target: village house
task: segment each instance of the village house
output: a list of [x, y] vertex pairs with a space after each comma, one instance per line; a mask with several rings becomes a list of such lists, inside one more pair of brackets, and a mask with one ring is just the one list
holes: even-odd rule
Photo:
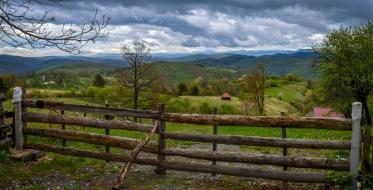
[[333, 111], [332, 108], [328, 107], [314, 107], [312, 111], [307, 114], [308, 116], [313, 117], [324, 117], [341, 118], [345, 118], [345, 117], [343, 113]]
[[225, 100], [230, 101], [231, 100], [231, 96], [226, 92], [225, 91], [221, 97], [221, 100]]

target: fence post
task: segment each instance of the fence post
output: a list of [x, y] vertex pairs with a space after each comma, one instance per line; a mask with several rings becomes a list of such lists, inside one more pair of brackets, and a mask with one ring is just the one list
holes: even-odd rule
[[5, 122], [4, 115], [3, 115], [5, 112], [5, 110], [3, 102], [4, 101], [6, 100], [6, 96], [4, 94], [0, 94], [0, 127], [5, 126]]
[[16, 87], [14, 88], [13, 101], [14, 114], [15, 126], [15, 148], [18, 150], [22, 150], [23, 148], [24, 137], [23, 136], [23, 131], [22, 110], [22, 88], [20, 87]]
[[[218, 127], [217, 123], [216, 125], [215, 123], [213, 126], [213, 135], [217, 135]], [[217, 143], [215, 142], [213, 142], [212, 147], [213, 152], [217, 151]], [[218, 112], [218, 110], [216, 106], [213, 110], [214, 117], [215, 116], [216, 116]], [[216, 160], [213, 160], [212, 163], [212, 165], [216, 165]], [[216, 176], [215, 172], [214, 174], [213, 172], [212, 176]]]
[[[106, 135], [110, 135], [110, 129], [106, 128], [105, 129], [105, 133]], [[107, 144], [105, 152], [106, 151], [108, 154], [110, 151], [110, 145], [109, 147]], [[105, 102], [105, 107], [109, 107], [108, 101]], [[109, 120], [109, 115], [105, 115], [105, 119], [108, 120]]]
[[156, 168], [156, 173], [162, 175], [166, 175], [166, 170], [162, 167], [162, 163], [166, 160], [166, 156], [163, 153], [163, 151], [166, 147], [166, 140], [163, 133], [165, 132], [166, 128], [166, 124], [164, 120], [162, 120], [162, 115], [165, 111], [165, 106], [164, 104], [160, 104], [159, 107], [159, 120], [158, 137], [159, 146], [157, 147], [159, 148], [158, 159], [159, 165], [157, 169]]
[[[66, 139], [62, 139], [62, 146], [65, 147], [66, 147]], [[62, 124], [61, 127], [61, 129], [65, 130], [66, 128], [65, 124]], [[61, 115], [62, 117], [65, 113], [64, 110], [61, 110]]]
[[[281, 129], [282, 135], [282, 139], [286, 139], [287, 138], [286, 127], [287, 126], [282, 126]], [[283, 147], [283, 156], [285, 156], [283, 157], [288, 156], [288, 151], [287, 147]], [[280, 113], [281, 117], [285, 117], [286, 115], [286, 113], [284, 112], [282, 112]], [[283, 169], [285, 171], [288, 169], [286, 168], [288, 167], [284, 166]]]
[[362, 111], [362, 104], [359, 102], [354, 102], [352, 105], [352, 112], [351, 116], [352, 120], [352, 134], [351, 145], [350, 166], [350, 173], [353, 177], [351, 183], [352, 190], [353, 189], [357, 189], [357, 184], [356, 175], [358, 175], [359, 169], [358, 170], [359, 164], [360, 154], [361, 134], [360, 124]]
[[[4, 94], [0, 94], [0, 128], [5, 126], [5, 118], [4, 116], [5, 110], [3, 102], [6, 100], [6, 96]], [[2, 132], [2, 130], [0, 130], [0, 140], [6, 139], [7, 137], [7, 136], [6, 132]]]

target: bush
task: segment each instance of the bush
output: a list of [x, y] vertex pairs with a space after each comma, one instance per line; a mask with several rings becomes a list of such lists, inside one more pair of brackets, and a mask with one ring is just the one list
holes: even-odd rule
[[299, 82], [304, 80], [302, 77], [295, 74], [290, 73], [288, 74], [284, 76], [283, 75], [283, 79], [288, 81], [295, 82]]
[[277, 94], [277, 98], [280, 100], [284, 99], [283, 98], [283, 94], [284, 93], [280, 92]]
[[218, 109], [219, 114], [240, 114], [240, 111], [233, 106], [228, 104], [222, 104]]
[[192, 107], [190, 100], [187, 98], [174, 98], [176, 99], [171, 99], [167, 104], [167, 111], [171, 112], [188, 113], [196, 113], [196, 110], [198, 109]]
[[270, 81], [267, 81], [265, 85], [266, 85], [266, 88], [273, 87], [279, 87], [279, 86], [278, 82], [273, 80], [268, 80]]
[[213, 109], [211, 105], [207, 102], [204, 102], [200, 104], [199, 107], [199, 113], [204, 114], [211, 114], [213, 113]]

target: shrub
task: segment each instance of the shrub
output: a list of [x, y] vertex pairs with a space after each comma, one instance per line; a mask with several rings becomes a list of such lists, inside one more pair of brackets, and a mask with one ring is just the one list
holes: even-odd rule
[[189, 99], [187, 98], [174, 98], [176, 99], [171, 99], [167, 104], [167, 110], [170, 112], [189, 113], [197, 112], [195, 111], [198, 109], [193, 108]]
[[304, 80], [302, 77], [295, 74], [290, 73], [286, 75], [282, 78], [285, 80], [295, 82], [299, 82]]
[[218, 109], [219, 114], [240, 114], [239, 110], [234, 107], [234, 106], [227, 104], [222, 104]]
[[277, 94], [277, 98], [280, 100], [284, 99], [283, 98], [283, 94], [284, 93], [280, 92]]
[[211, 105], [207, 102], [202, 102], [199, 106], [199, 113], [204, 114], [211, 114], [213, 113], [213, 109]]

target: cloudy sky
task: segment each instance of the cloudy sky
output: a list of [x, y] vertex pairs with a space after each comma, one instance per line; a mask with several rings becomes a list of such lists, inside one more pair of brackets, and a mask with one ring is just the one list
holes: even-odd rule
[[[90, 21], [97, 9], [99, 15], [105, 15], [110, 17], [110, 23], [106, 29], [108, 33], [105, 37], [94, 44], [87, 45], [83, 50], [86, 54], [93, 53], [117, 53], [121, 44], [137, 39], [146, 41], [153, 52], [188, 52], [212, 50], [216, 51], [239, 50], [293, 50], [311, 47], [313, 43], [319, 42], [327, 32], [342, 25], [358, 25], [373, 19], [373, 0], [257, 0], [186, 0], [182, 1], [174, 0], [153, 0], [149, 1], [141, 0], [128, 1], [124, 0], [73, 0], [69, 2], [59, 3], [37, 4], [33, 7], [36, 13], [40, 13], [50, 10], [56, 21], [52, 28], [56, 28], [65, 23], [82, 24]], [[52, 54], [60, 54], [59, 50], [53, 49], [32, 50], [16, 49], [2, 44], [0, 48], [0, 53], [27, 54], [39, 55]]]

